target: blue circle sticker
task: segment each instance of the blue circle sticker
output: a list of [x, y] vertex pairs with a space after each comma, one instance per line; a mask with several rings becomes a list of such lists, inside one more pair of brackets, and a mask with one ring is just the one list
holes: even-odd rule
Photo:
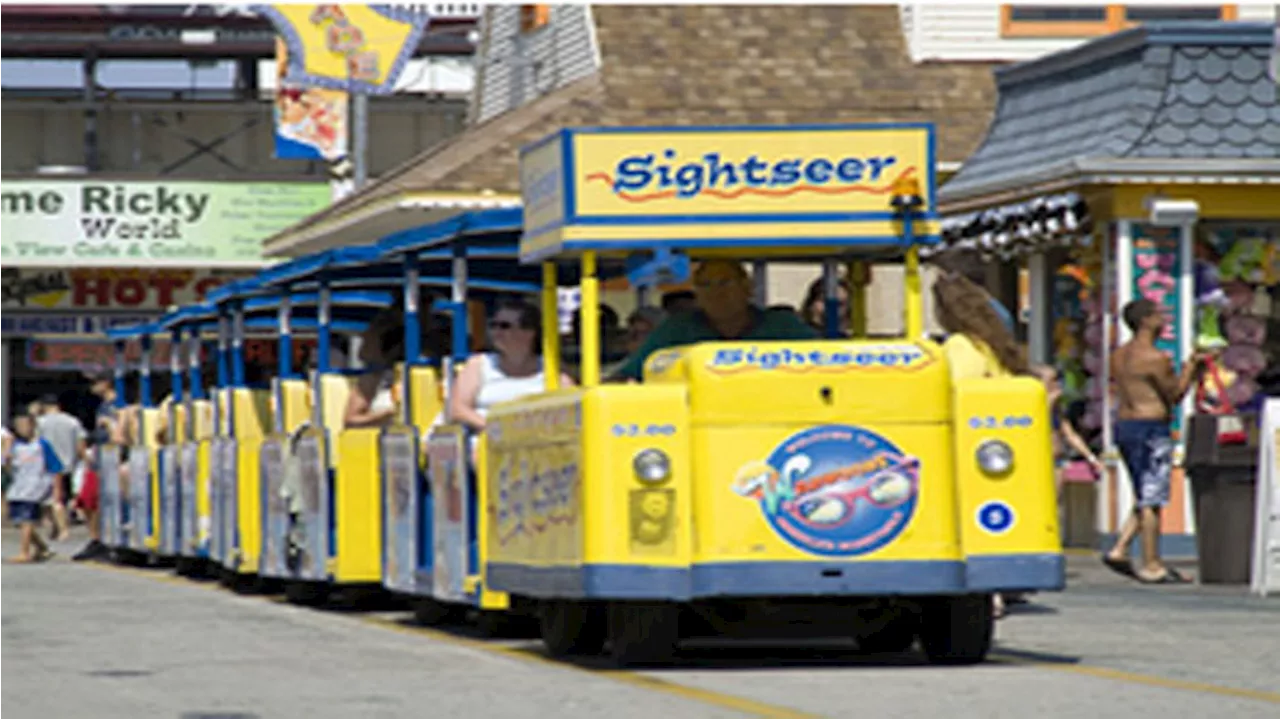
[[827, 425], [804, 430], [785, 439], [765, 460], [749, 462], [738, 470], [733, 489], [738, 495], [756, 500], [767, 522], [780, 537], [802, 551], [825, 556], [858, 556], [878, 550], [894, 541], [911, 521], [917, 504], [920, 469], [919, 459], [908, 456], [886, 438], [863, 428], [843, 425]]
[[1015, 522], [1015, 516], [1013, 510], [1007, 503], [997, 500], [992, 500], [980, 506], [977, 513], [977, 520], [980, 527], [993, 534], [1000, 534], [1009, 530]]

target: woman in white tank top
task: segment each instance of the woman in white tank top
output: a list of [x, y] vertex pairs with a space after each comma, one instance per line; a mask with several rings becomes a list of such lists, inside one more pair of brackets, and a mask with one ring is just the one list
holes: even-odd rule
[[[465, 364], [457, 379], [449, 408], [454, 419], [478, 433], [484, 430], [488, 411], [494, 405], [541, 392], [545, 386], [541, 354], [542, 345], [540, 312], [536, 306], [521, 299], [500, 301], [488, 324], [493, 351], [473, 355]], [[562, 374], [560, 386], [569, 386], [572, 382]]]

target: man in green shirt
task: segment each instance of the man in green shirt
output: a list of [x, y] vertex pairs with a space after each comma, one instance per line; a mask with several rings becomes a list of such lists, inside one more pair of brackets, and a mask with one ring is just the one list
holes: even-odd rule
[[644, 363], [651, 353], [664, 349], [711, 341], [815, 339], [817, 335], [793, 311], [763, 310], [751, 305], [752, 282], [739, 262], [727, 260], [711, 260], [700, 264], [694, 274], [694, 287], [697, 309], [673, 314], [650, 334], [646, 340], [615, 372], [616, 379], [641, 380]]

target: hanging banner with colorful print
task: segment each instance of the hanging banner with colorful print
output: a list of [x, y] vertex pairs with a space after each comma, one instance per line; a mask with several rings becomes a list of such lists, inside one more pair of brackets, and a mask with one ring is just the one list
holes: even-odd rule
[[1166, 316], [1165, 332], [1158, 338], [1156, 346], [1172, 358], [1176, 367], [1180, 367], [1183, 359], [1180, 321], [1183, 299], [1179, 279], [1181, 275], [1181, 228], [1168, 228], [1134, 223], [1133, 228], [1132, 274], [1133, 280], [1132, 296], [1136, 299], [1145, 298], [1155, 303]]
[[428, 23], [428, 15], [388, 5], [299, 5], [251, 5], [251, 9], [270, 19], [286, 45], [288, 58], [286, 79], [295, 85], [368, 94], [389, 94], [394, 92], [395, 83], [416, 49]]
[[348, 121], [349, 95], [343, 91], [301, 86], [287, 81], [288, 50], [285, 42], [277, 37], [276, 46], [277, 81], [274, 117], [275, 157], [279, 159], [338, 161], [348, 154]]

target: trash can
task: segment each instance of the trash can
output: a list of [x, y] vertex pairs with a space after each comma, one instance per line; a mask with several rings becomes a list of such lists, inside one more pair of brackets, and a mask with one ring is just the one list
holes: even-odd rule
[[1217, 418], [1211, 415], [1193, 415], [1187, 424], [1188, 440], [1185, 468], [1191, 483], [1194, 506], [1200, 582], [1204, 584], [1248, 584], [1250, 580], [1252, 547], [1254, 536], [1258, 449], [1258, 418], [1255, 414], [1243, 416], [1249, 439], [1245, 444], [1223, 446], [1217, 442]]

